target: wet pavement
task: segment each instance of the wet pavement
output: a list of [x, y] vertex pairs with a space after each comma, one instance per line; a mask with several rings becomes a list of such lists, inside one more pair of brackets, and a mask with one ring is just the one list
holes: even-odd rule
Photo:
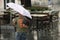
[[[1, 40], [15, 40], [15, 32], [14, 32], [14, 27], [10, 25], [3, 25], [1, 26], [1, 32], [2, 34], [0, 34], [2, 36], [0, 37]], [[32, 32], [33, 34], [31, 34], [29, 35], [30, 37], [28, 37], [31, 40], [32, 39], [32, 40], [37, 40], [37, 32], [36, 31], [33, 32], [33, 31]], [[57, 40], [60, 40], [60, 31], [59, 30], [58, 39]], [[60, 24], [58, 29], [60, 30], [59, 28], [60, 28]], [[5, 32], [8, 32], [8, 33], [5, 33]], [[33, 38], [31, 36], [33, 35]], [[54, 40], [56, 40], [55, 38]], [[40, 33], [42, 33], [40, 32]], [[33, 34], [34, 34], [34, 35]], [[9, 35], [9, 36], [8, 35]], [[41, 36], [41, 35], [40, 35]], [[8, 37], [7, 36], [8, 36]], [[31, 37], [31, 38], [30, 37]], [[33, 39], [34, 38], [34, 39]]]
[[15, 35], [14, 31], [14, 27], [9, 25], [1, 25], [1, 34], [0, 35], [1, 35], [0, 39], [3, 40], [14, 40], [15, 38], [15, 37], [14, 33]]

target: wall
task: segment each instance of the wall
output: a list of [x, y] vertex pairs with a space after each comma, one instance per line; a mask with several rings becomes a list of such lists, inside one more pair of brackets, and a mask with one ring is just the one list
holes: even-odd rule
[[48, 0], [31, 0], [31, 3], [33, 7], [34, 3], [36, 3], [40, 5], [48, 5]]
[[0, 0], [0, 14], [0, 15], [5, 13], [1, 12], [2, 11], [4, 10], [4, 0]]
[[21, 1], [19, 0], [15, 0], [15, 3], [20, 4], [21, 4]]
[[5, 0], [0, 0], [0, 8], [4, 8], [4, 3], [3, 5], [4, 1]]

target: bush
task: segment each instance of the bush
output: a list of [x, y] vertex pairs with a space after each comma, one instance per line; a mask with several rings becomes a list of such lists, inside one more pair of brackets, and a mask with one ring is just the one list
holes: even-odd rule
[[49, 10], [49, 8], [47, 7], [36, 7], [32, 6], [32, 7], [25, 8], [31, 11], [42, 11]]

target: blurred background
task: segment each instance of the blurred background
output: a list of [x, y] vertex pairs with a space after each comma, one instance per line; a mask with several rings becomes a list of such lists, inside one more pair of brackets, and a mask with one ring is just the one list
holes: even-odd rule
[[11, 14], [9, 10], [7, 10], [9, 11], [5, 10], [9, 8], [5, 5], [10, 2], [11, 2], [19, 4], [26, 8], [28, 10], [29, 10], [33, 18], [32, 21], [33, 21], [30, 27], [29, 26], [29, 31], [27, 35], [28, 35], [27, 38], [27, 40], [60, 40], [60, 0], [0, 0], [0, 32], [1, 30], [0, 35], [0, 39], [3, 40], [15, 40], [15, 32], [14, 28], [11, 23], [12, 19], [16, 17], [15, 14], [16, 16], [15, 12], [16, 13], [13, 9], [11, 12], [13, 13]]

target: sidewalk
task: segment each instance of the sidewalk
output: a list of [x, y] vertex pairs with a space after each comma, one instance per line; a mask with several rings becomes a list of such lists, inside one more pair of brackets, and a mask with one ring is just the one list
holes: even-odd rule
[[15, 40], [15, 36], [14, 33], [15, 35], [14, 31], [14, 27], [9, 25], [1, 25], [1, 35], [0, 39], [3, 40]]

